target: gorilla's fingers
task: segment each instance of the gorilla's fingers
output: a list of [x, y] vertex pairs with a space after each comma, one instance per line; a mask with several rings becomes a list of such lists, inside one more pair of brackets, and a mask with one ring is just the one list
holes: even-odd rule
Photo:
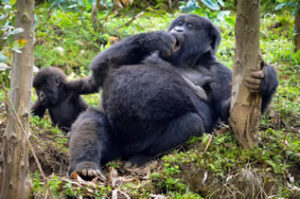
[[87, 169], [83, 169], [80, 171], [78, 172], [80, 173], [84, 176], [87, 176]]
[[202, 81], [198, 81], [196, 84], [197, 86], [201, 86], [201, 87], [205, 85], [213, 82], [214, 80], [213, 81], [212, 77], [206, 76], [208, 77], [203, 77]]
[[251, 72], [250, 75], [252, 78], [260, 79], [264, 78], [264, 71], [262, 70], [259, 71]]
[[100, 170], [96, 170], [97, 176], [98, 176], [100, 180], [105, 181], [107, 180], [105, 176]]
[[245, 86], [252, 92], [259, 92], [260, 90], [260, 85], [256, 85], [246, 82], [245, 81]]
[[87, 169], [87, 174], [90, 178], [91, 177], [97, 176], [97, 174], [95, 170], [93, 169]]
[[89, 168], [84, 168], [86, 169], [83, 169], [73, 172], [70, 176], [71, 179], [76, 179], [80, 178], [81, 179], [90, 181], [96, 178], [98, 178], [102, 181], [106, 181], [106, 177], [105, 176], [101, 171], [97, 169], [97, 170]]
[[249, 83], [247, 84], [252, 84], [256, 86], [260, 87], [261, 83], [261, 79], [257, 79], [250, 77], [246, 77], [245, 80], [245, 82]]
[[200, 99], [207, 101], [208, 99], [207, 95], [205, 91], [202, 87], [196, 85], [191, 81], [183, 75], [182, 76], [184, 80], [187, 84], [194, 92]]

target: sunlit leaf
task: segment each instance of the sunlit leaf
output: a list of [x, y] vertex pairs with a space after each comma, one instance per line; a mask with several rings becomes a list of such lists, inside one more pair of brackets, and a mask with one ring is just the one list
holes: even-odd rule
[[7, 34], [9, 35], [7, 36], [14, 35], [18, 34], [24, 31], [23, 30], [22, 28], [21, 28], [17, 28], [15, 29]]
[[228, 24], [232, 27], [234, 27], [235, 23], [235, 18], [233, 17], [225, 17], [225, 22]]
[[10, 5], [15, 5], [17, 0], [10, 0]]
[[10, 67], [9, 67], [5, 64], [4, 63], [0, 63], [0, 71], [4, 71], [10, 69]]
[[5, 62], [7, 59], [8, 58], [4, 55], [0, 53], [0, 62]]
[[213, 0], [201, 0], [202, 3], [208, 7], [213, 10], [220, 10], [220, 8], [217, 3], [212, 1]]
[[195, 10], [196, 6], [196, 2], [193, 0], [189, 0], [186, 4], [185, 6], [180, 6], [179, 8], [182, 12], [186, 13], [191, 12], [194, 10]]
[[11, 49], [13, 50], [13, 51], [17, 53], [22, 53], [22, 51], [18, 48], [15, 47]]
[[27, 44], [27, 40], [23, 39], [19, 39], [21, 40], [17, 40], [18, 44], [19, 49], [20, 48], [22, 48]]
[[286, 6], [288, 4], [286, 3], [280, 3], [282, 4], [278, 4], [275, 8], [275, 11], [279, 10]]
[[223, 7], [224, 7], [224, 3], [223, 0], [217, 0], [218, 3]]
[[227, 16], [229, 16], [230, 12], [231, 11], [220, 11], [217, 16], [217, 17], [220, 21], [224, 21]]

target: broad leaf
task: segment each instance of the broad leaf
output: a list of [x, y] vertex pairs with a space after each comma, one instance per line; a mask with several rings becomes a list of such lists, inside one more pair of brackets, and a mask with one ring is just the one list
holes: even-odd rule
[[278, 4], [275, 8], [275, 11], [282, 9], [282, 8], [287, 6], [287, 3], [280, 3], [282, 4]]
[[182, 12], [186, 13], [191, 12], [194, 10], [195, 10], [196, 6], [196, 2], [193, 0], [189, 0], [186, 4], [185, 6], [180, 6], [179, 8]]
[[9, 67], [5, 64], [4, 63], [0, 63], [0, 71], [4, 71], [10, 69], [10, 67]]
[[213, 10], [220, 10], [220, 8], [217, 3], [212, 1], [213, 0], [201, 0], [202, 3], [208, 7]]
[[5, 62], [7, 59], [8, 58], [4, 55], [0, 53], [0, 62]]
[[14, 30], [9, 32], [7, 36], [18, 34], [24, 31], [23, 30], [22, 28], [18, 28], [14, 29]]

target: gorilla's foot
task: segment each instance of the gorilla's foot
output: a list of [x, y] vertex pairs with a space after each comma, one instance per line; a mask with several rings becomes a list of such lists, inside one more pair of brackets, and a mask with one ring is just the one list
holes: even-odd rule
[[101, 171], [98, 165], [92, 162], [81, 162], [72, 167], [76, 169], [74, 169], [70, 168], [69, 175], [71, 179], [78, 179], [79, 177], [84, 180], [88, 181], [92, 181], [93, 179], [98, 178], [103, 181], [106, 181], [106, 177], [105, 176]]
[[137, 155], [136, 155], [129, 157], [127, 164], [126, 162], [127, 166], [137, 165], [138, 166], [142, 166], [149, 162], [153, 160], [154, 158], [153, 156], [143, 155], [139, 154]]

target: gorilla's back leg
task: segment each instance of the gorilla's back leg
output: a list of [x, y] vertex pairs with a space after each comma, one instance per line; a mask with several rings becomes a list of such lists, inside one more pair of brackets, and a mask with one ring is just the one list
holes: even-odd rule
[[147, 149], [142, 153], [137, 154], [130, 157], [129, 161], [134, 164], [141, 165], [152, 159], [155, 156], [159, 154], [167, 151], [185, 142], [189, 137], [194, 136], [201, 136], [205, 130], [204, 125], [202, 120], [197, 113], [189, 112], [178, 117], [170, 121], [167, 125], [167, 127], [163, 133], [158, 135], [157, 136], [150, 148]]
[[70, 166], [69, 173], [71, 177], [75, 177], [78, 173], [83, 179], [89, 180], [97, 176], [105, 178], [101, 173], [100, 167], [101, 163], [109, 161], [118, 157], [116, 146], [113, 142], [110, 136], [109, 129], [105, 114], [93, 109], [89, 109], [82, 113], [75, 122], [72, 126], [70, 139], [69, 144], [69, 158]]
[[194, 136], [201, 136], [202, 134], [205, 130], [204, 125], [202, 120], [197, 113], [190, 112], [176, 118], [169, 122], [169, 123], [165, 131], [162, 135], [158, 136], [152, 147], [146, 152], [150, 154], [151, 155], [156, 155], [163, 152], [167, 151], [185, 142], [189, 137]]

